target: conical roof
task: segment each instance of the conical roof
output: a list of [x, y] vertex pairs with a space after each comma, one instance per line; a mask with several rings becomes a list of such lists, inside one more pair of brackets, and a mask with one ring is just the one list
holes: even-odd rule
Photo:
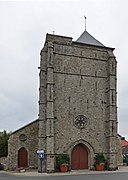
[[106, 47], [104, 45], [97, 40], [92, 36], [85, 30], [81, 35], [76, 41], [77, 42], [85, 44], [93, 45], [97, 46]]

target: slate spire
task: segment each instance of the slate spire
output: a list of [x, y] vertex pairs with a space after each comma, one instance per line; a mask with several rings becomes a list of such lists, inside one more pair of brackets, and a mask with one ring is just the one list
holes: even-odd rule
[[75, 41], [80, 43], [92, 45], [106, 47], [104, 45], [97, 40], [85, 30], [81, 35], [81, 36]]
[[85, 30], [81, 35], [81, 36], [75, 41], [80, 43], [92, 45], [106, 47], [104, 45], [97, 40], [91, 35], [87, 32], [86, 27], [86, 18], [87, 20], [86, 16], [84, 16], [85, 20]]

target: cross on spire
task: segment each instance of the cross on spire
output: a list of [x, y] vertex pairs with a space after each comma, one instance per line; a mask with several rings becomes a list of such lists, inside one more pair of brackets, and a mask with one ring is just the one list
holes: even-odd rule
[[86, 16], [84, 16], [85, 20], [85, 31], [86, 29], [86, 18], [87, 20]]

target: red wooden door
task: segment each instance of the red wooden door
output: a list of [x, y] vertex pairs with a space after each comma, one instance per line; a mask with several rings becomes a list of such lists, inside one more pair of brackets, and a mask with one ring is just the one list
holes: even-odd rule
[[25, 148], [21, 148], [18, 152], [18, 167], [27, 167], [28, 165], [28, 154], [26, 149]]
[[72, 152], [71, 159], [71, 169], [77, 170], [80, 169], [88, 169], [88, 153], [86, 147], [81, 144], [80, 144], [76, 146], [75, 146]]

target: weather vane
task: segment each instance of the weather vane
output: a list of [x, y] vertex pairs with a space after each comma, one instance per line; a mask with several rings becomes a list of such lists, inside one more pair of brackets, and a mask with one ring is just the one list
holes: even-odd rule
[[87, 20], [86, 16], [84, 16], [85, 20], [85, 31], [86, 29], [86, 18]]

